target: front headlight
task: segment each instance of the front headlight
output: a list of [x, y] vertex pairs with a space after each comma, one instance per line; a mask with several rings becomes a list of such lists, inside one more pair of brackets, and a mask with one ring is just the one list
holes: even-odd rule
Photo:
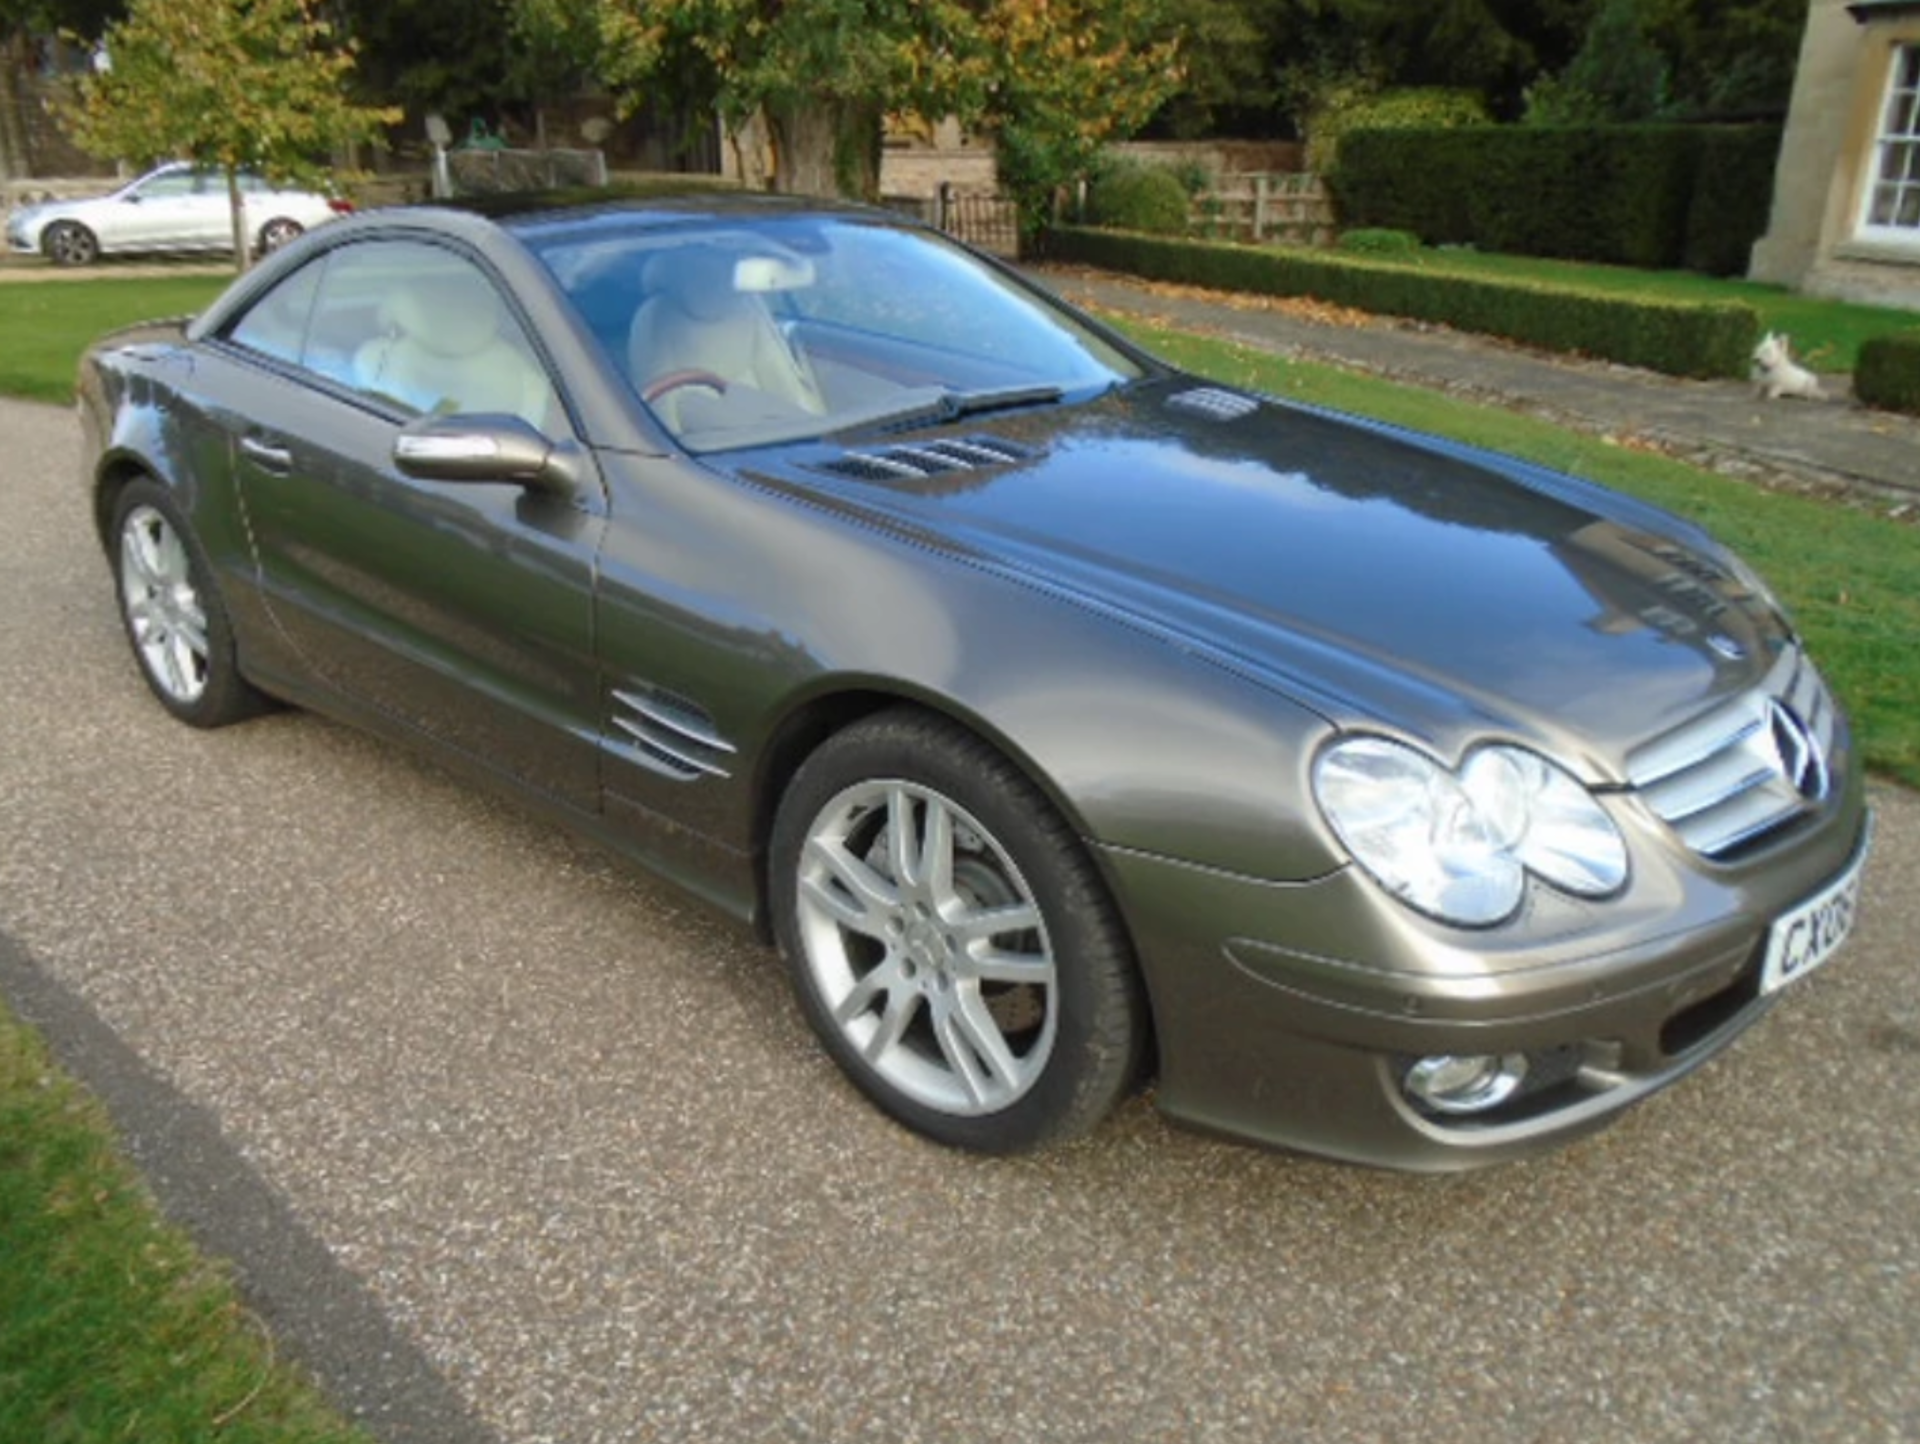
[[1350, 853], [1381, 884], [1412, 907], [1453, 924], [1484, 926], [1499, 922], [1519, 908], [1529, 875], [1580, 896], [1599, 897], [1618, 891], [1628, 876], [1625, 843], [1613, 822], [1576, 778], [1533, 752], [1506, 744], [1474, 749], [1457, 771], [1404, 744], [1372, 736], [1339, 742], [1322, 753], [1314, 768], [1314, 792], [1324, 815]]

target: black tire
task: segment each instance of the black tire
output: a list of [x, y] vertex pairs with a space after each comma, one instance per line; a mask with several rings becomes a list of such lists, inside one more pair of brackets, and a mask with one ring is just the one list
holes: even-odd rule
[[41, 236], [41, 251], [57, 266], [74, 267], [92, 264], [99, 256], [98, 240], [87, 227], [77, 222], [63, 220], [51, 224]]
[[[804, 1012], [827, 1050], [854, 1083], [888, 1114], [939, 1143], [987, 1153], [1016, 1152], [1080, 1136], [1100, 1122], [1138, 1083], [1146, 1044], [1147, 1010], [1127, 935], [1078, 838], [1040, 792], [994, 748], [946, 719], [903, 707], [873, 716], [832, 737], [802, 766], [782, 799], [771, 838], [769, 891], [776, 936]], [[948, 899], [944, 909], [909, 900], [934, 857], [935, 812], [947, 817], [947, 882], [917, 896]], [[861, 909], [857, 926], [844, 918], [863, 864], [893, 891], [892, 902]], [[909, 816], [918, 859], [891, 854], [895, 815]], [[973, 936], [987, 916], [1025, 921]]]
[[258, 254], [264, 257], [292, 242], [304, 233], [304, 227], [289, 218], [282, 217], [270, 220], [261, 227], [258, 239]]
[[168, 490], [149, 478], [128, 482], [115, 501], [112, 529], [112, 562], [121, 619], [140, 673], [157, 699], [179, 720], [200, 728], [216, 728], [254, 716], [270, 704], [239, 672], [231, 625], [206, 555]]

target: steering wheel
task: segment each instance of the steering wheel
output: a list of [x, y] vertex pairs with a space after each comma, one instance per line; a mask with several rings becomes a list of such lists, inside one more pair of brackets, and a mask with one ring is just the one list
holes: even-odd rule
[[727, 380], [715, 373], [701, 369], [682, 369], [666, 373], [650, 381], [641, 392], [642, 399], [650, 404], [679, 389], [690, 386], [704, 387], [724, 396], [728, 388]]

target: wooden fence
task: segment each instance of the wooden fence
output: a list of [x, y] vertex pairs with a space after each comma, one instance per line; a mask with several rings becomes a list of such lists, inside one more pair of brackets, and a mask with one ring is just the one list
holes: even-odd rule
[[[1192, 199], [1189, 232], [1198, 237], [1307, 246], [1328, 246], [1335, 239], [1336, 227], [1331, 198], [1317, 175], [1295, 172], [1218, 174], [1210, 187]], [[1018, 255], [1018, 213], [1011, 198], [965, 190], [944, 181], [931, 196], [887, 196], [885, 203], [979, 248], [1010, 257]]]
[[1218, 175], [1210, 188], [1194, 198], [1189, 214], [1193, 234], [1220, 239], [1322, 246], [1332, 243], [1336, 229], [1332, 201], [1318, 175], [1299, 172]]

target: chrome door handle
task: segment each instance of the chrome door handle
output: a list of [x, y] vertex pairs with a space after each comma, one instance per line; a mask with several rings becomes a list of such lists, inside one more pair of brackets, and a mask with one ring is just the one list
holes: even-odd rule
[[252, 437], [242, 437], [239, 443], [242, 453], [265, 470], [281, 474], [292, 471], [293, 459], [290, 450], [264, 442]]

